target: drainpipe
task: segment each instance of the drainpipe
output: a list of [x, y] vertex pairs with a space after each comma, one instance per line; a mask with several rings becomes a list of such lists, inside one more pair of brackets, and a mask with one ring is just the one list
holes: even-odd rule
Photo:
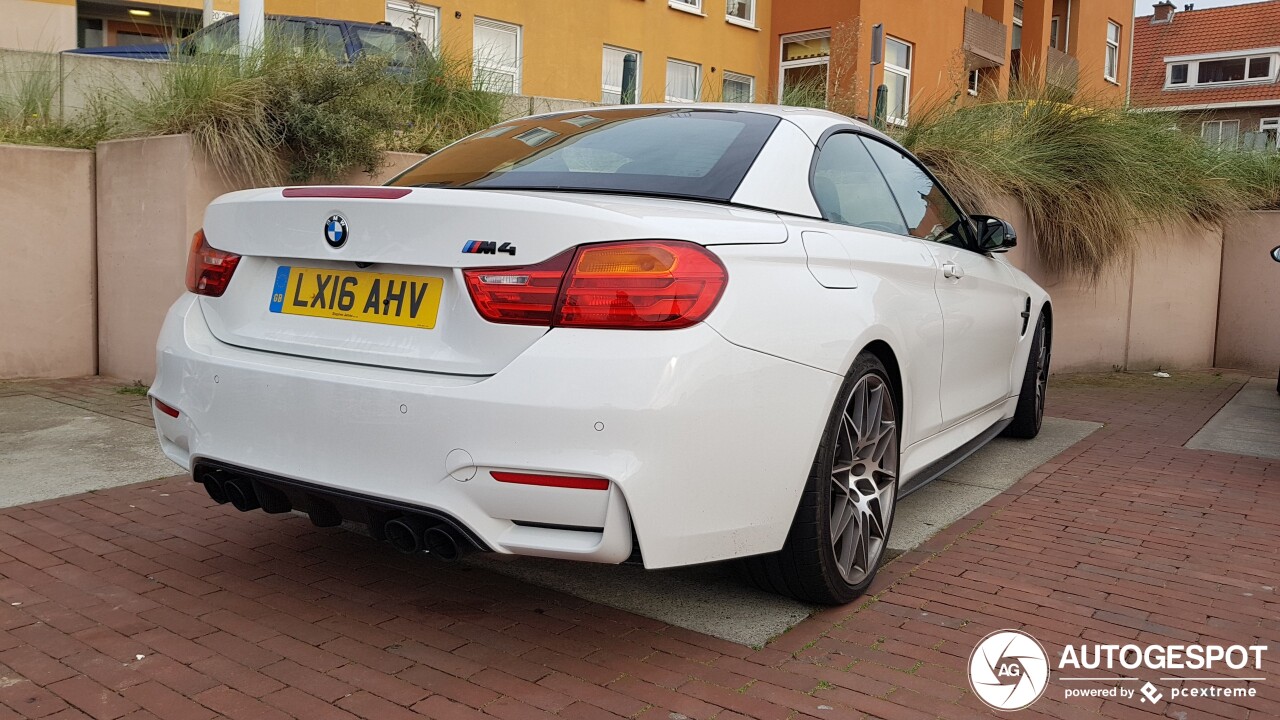
[[214, 5], [213, 0], [204, 0], [203, 4], [202, 27], [207, 27], [215, 21], [214, 12]]

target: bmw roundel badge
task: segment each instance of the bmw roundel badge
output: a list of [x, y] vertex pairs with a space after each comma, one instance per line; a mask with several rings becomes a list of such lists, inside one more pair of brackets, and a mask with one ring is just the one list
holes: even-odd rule
[[348, 228], [346, 220], [339, 214], [333, 214], [326, 221], [324, 231], [326, 241], [330, 247], [337, 249], [342, 247], [346, 243], [348, 236]]

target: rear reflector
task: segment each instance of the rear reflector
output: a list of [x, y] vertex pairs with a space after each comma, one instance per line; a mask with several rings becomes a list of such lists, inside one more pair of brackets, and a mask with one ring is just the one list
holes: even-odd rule
[[702, 321], [715, 308], [727, 283], [727, 272], [717, 257], [704, 247], [687, 241], [619, 241], [581, 246], [533, 266], [472, 269], [463, 271], [467, 286], [478, 312], [490, 322], [563, 327], [630, 329], [672, 329], [688, 327]]
[[161, 412], [173, 418], [178, 418], [180, 414], [180, 411], [168, 405], [157, 399], [152, 398], [154, 406]]
[[286, 188], [281, 192], [284, 198], [339, 198], [362, 199], [399, 199], [411, 193], [413, 188], [395, 188], [375, 186], [368, 187], [360, 186], [315, 186], [311, 187], [302, 187]]
[[493, 471], [489, 473], [498, 482], [549, 487], [594, 490], [607, 490], [609, 486], [609, 481], [604, 479], [505, 472]]
[[220, 297], [225, 292], [241, 256], [213, 248], [208, 242], [202, 228], [193, 237], [186, 275], [186, 283], [188, 290], [195, 294], [213, 297]]

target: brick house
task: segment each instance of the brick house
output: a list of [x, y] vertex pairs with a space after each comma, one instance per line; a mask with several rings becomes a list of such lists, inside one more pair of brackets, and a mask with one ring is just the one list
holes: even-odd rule
[[1166, 0], [1155, 5], [1153, 15], [1135, 19], [1130, 102], [1132, 106], [1176, 113], [1179, 124], [1211, 143], [1253, 149], [1276, 149], [1280, 116], [1280, 0], [1270, 0], [1234, 6], [1196, 10], [1189, 5], [1179, 12], [1173, 3]]

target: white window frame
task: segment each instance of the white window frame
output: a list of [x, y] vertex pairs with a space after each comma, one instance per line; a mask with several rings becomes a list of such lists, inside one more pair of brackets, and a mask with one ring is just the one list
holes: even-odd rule
[[[1107, 28], [1106, 47], [1104, 58], [1104, 80], [1118, 85], [1118, 75], [1120, 64], [1120, 51], [1121, 53], [1123, 27], [1118, 23], [1112, 20], [1108, 20]], [[1113, 27], [1115, 31], [1115, 40], [1111, 36]]]
[[1240, 128], [1240, 120], [1212, 120], [1212, 121], [1202, 121], [1201, 138], [1205, 140], [1205, 132], [1211, 126], [1217, 126], [1217, 142], [1213, 143], [1213, 147], [1222, 147], [1221, 134], [1222, 136], [1222, 127], [1228, 125], [1234, 125], [1236, 128], [1236, 146], [1238, 147], [1241, 139]]
[[[1171, 90], [1211, 87], [1228, 87], [1249, 85], [1268, 84], [1276, 82], [1280, 67], [1280, 48], [1265, 48], [1257, 50], [1230, 52], [1199, 56], [1165, 57], [1166, 71], [1164, 89]], [[1201, 62], [1240, 59], [1246, 60], [1245, 78], [1237, 81], [1209, 82], [1199, 82], [1199, 66]], [[1268, 59], [1268, 75], [1254, 78], [1248, 77], [1249, 67], [1253, 60]], [[1187, 65], [1187, 82], [1176, 84], [1171, 83], [1173, 67], [1178, 65]]]
[[784, 94], [786, 70], [796, 68], [822, 65], [827, 67], [827, 93], [830, 89], [830, 49], [827, 55], [816, 58], [807, 58], [788, 61], [782, 60], [785, 56], [785, 45], [790, 42], [801, 42], [825, 38], [830, 42], [831, 34], [831, 28], [803, 33], [796, 33], [779, 36], [779, 56], [780, 60], [778, 78], [777, 93], [778, 103], [782, 100]]
[[970, 96], [976, 97], [978, 96], [981, 83], [981, 78], [979, 69], [971, 69], [969, 72], [967, 82], [967, 91]]
[[636, 79], [636, 102], [640, 102], [640, 98], [642, 85], [643, 63], [643, 52], [607, 44], [602, 48], [602, 76], [601, 91], [602, 103], [605, 91], [612, 92], [616, 91], [621, 100], [622, 89], [621, 85], [613, 86], [606, 84], [603, 71], [603, 60], [606, 52], [611, 50], [627, 54], [634, 54], [637, 56]]
[[[429, 50], [434, 53], [438, 52], [440, 47], [440, 7], [404, 0], [386, 0], [386, 10], [418, 15], [418, 35], [426, 41]], [[425, 22], [430, 29], [430, 41], [421, 34]], [[385, 18], [390, 21], [390, 17]]]
[[[756, 28], [757, 0], [726, 0], [726, 22], [751, 28]], [[744, 19], [730, 14], [728, 10], [728, 3], [734, 3], [741, 2], [745, 2], [749, 8], [748, 17]]]
[[[512, 95], [520, 95], [522, 88], [523, 43], [522, 36], [522, 26], [514, 24], [477, 16], [473, 20], [473, 84], [479, 77], [477, 73], [481, 70], [492, 70], [498, 73], [513, 75]], [[480, 62], [478, 55], [479, 48], [475, 46], [475, 30], [479, 27], [487, 27], [494, 30], [513, 33], [515, 40], [515, 66], [492, 67]]]
[[886, 47], [889, 42], [895, 42], [904, 45], [908, 48], [908, 67], [903, 67], [890, 63], [888, 59], [889, 53], [885, 50], [883, 66], [885, 74], [891, 73], [905, 78], [903, 102], [903, 117], [897, 119], [889, 114], [889, 108], [886, 108], [886, 120], [894, 125], [907, 126], [910, 110], [912, 70], [910, 66], [914, 65], [915, 53], [914, 44], [902, 39], [886, 35], [885, 39]]
[[755, 78], [752, 76], [725, 70], [722, 76], [722, 100], [728, 102], [724, 97], [723, 86], [726, 82], [732, 81], [744, 83], [748, 85], [748, 98], [746, 102], [750, 103], [755, 102]]
[[702, 0], [668, 0], [668, 6], [674, 9], [705, 17], [702, 8]]
[[694, 103], [702, 101], [700, 97], [690, 98], [681, 98], [670, 95], [670, 72], [673, 64], [691, 67], [694, 69], [694, 88], [695, 94], [701, 95], [702, 72], [702, 68], [700, 64], [680, 60], [672, 58], [667, 58], [667, 74], [664, 92], [665, 101], [681, 103], [690, 102]]

